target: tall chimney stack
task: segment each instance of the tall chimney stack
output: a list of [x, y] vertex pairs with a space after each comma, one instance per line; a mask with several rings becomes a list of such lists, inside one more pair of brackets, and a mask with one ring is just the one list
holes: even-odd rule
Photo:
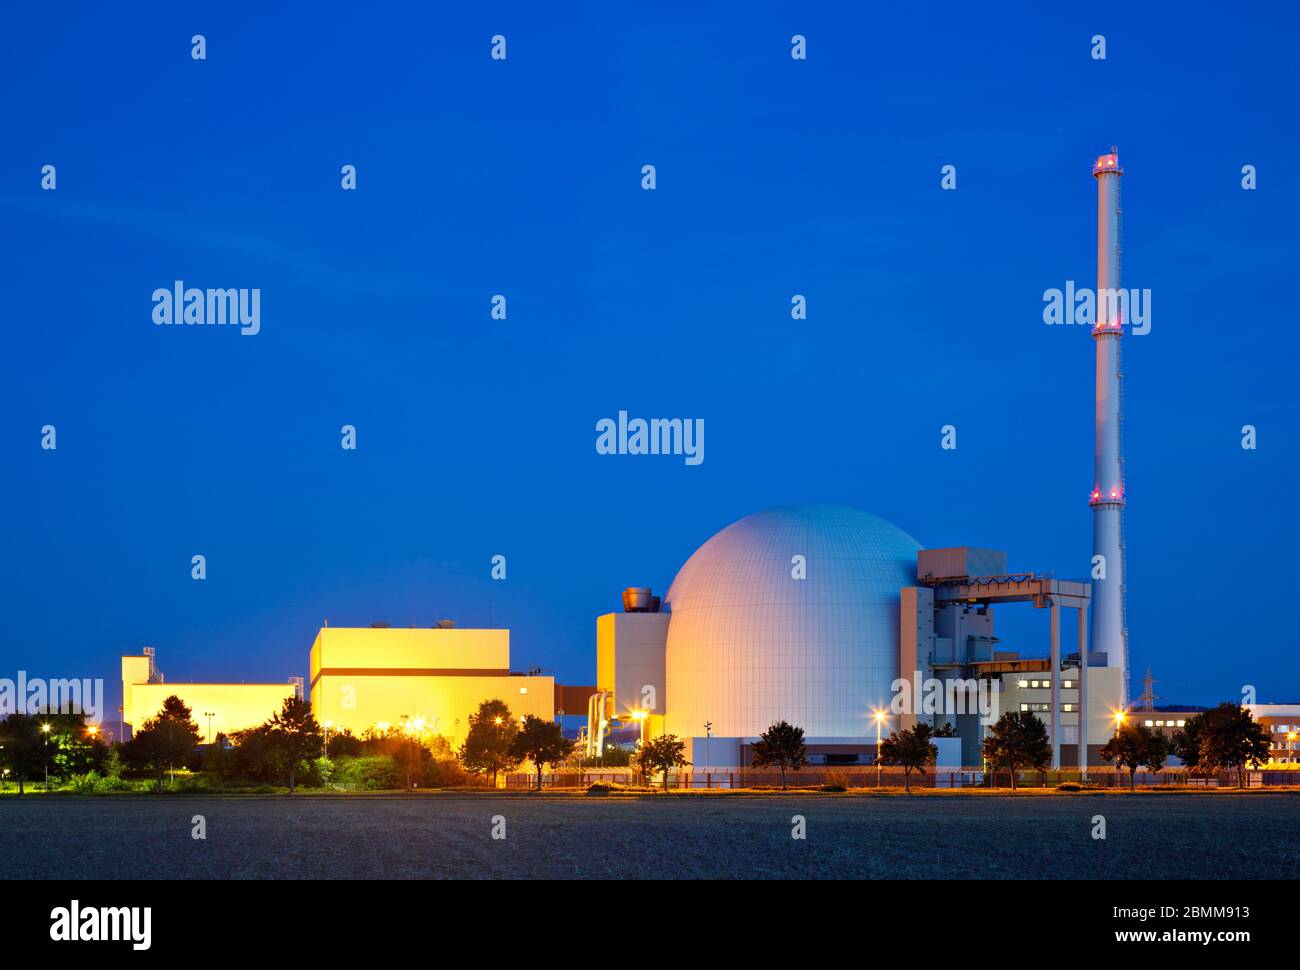
[[[1122, 704], [1128, 701], [1128, 657], [1125, 606], [1125, 570], [1122, 520], [1125, 501], [1121, 432], [1122, 408], [1121, 342], [1128, 302], [1113, 295], [1121, 288], [1120, 233], [1121, 222], [1120, 179], [1123, 174], [1115, 147], [1098, 158], [1092, 172], [1098, 184], [1098, 210], [1096, 319], [1092, 334], [1096, 351], [1095, 475], [1090, 501], [1094, 516], [1093, 555], [1104, 557], [1104, 577], [1093, 580], [1091, 631], [1091, 650], [1107, 654], [1107, 666], [1122, 668]], [[1093, 576], [1099, 572], [1095, 563]]]

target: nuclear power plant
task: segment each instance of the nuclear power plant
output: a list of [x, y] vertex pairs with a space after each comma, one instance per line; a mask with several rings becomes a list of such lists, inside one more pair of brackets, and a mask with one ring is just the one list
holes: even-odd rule
[[[621, 609], [596, 620], [595, 684], [565, 686], [539, 671], [511, 671], [509, 630], [459, 630], [448, 620], [426, 629], [321, 628], [310, 648], [308, 685], [176, 684], [163, 685], [152, 653], [123, 659], [124, 717], [133, 722], [153, 714], [165, 694], [178, 693], [207, 718], [208, 731], [231, 732], [257, 724], [287, 696], [306, 694], [325, 729], [358, 733], [399, 726], [461, 742], [480, 701], [502, 699], [516, 716], [587, 715], [580, 737], [585, 758], [601, 758], [613, 731], [634, 729], [643, 740], [666, 732], [687, 741], [686, 756], [696, 770], [745, 767], [759, 735], [780, 720], [803, 728], [812, 764], [852, 766], [876, 763], [880, 738], [923, 721], [938, 730], [939, 769], [981, 765], [981, 741], [1002, 712], [1033, 712], [1049, 730], [1053, 769], [1094, 765], [1129, 697], [1123, 516], [1126, 499], [1122, 447], [1122, 341], [1127, 303], [1114, 297], [1121, 288], [1121, 164], [1114, 148], [1092, 167], [1098, 190], [1096, 319], [1092, 327], [1096, 373], [1094, 481], [1089, 500], [1094, 528], [1090, 577], [1067, 580], [1050, 572], [1010, 568], [1004, 550], [956, 545], [927, 549], [904, 530], [873, 514], [837, 505], [797, 505], [749, 514], [708, 539], [681, 566], [662, 600], [647, 586], [624, 590]], [[1041, 610], [1044, 632], [1038, 645], [1009, 650], [997, 633], [995, 615], [1012, 608]], [[1298, 708], [1263, 712], [1287, 735], [1300, 721]], [[1173, 716], [1147, 722], [1160, 730], [1183, 723]], [[1070, 564], [1089, 563], [1081, 548]]]
[[[1096, 322], [1091, 332], [1096, 351], [1095, 472], [1090, 502], [1093, 512], [1092, 579], [1071, 581], [1009, 570], [1003, 551], [960, 547], [926, 550], [906, 532], [873, 515], [841, 507], [799, 506], [754, 514], [717, 533], [685, 563], [667, 593], [661, 622], [644, 613], [603, 617], [598, 624], [599, 684], [589, 712], [588, 752], [599, 753], [606, 724], [633, 711], [647, 733], [665, 732], [690, 739], [690, 757], [695, 765], [746, 765], [751, 741], [779, 719], [804, 727], [813, 763], [860, 765], [875, 760], [876, 732], [910, 727], [920, 719], [955, 736], [939, 740], [941, 766], [979, 765], [985, 730], [1006, 710], [1041, 713], [1050, 733], [1053, 768], [1098, 763], [1098, 751], [1127, 700], [1127, 638], [1124, 616], [1124, 584], [1121, 336], [1126, 321], [1120, 306], [1120, 161], [1114, 149], [1098, 157], [1092, 171], [1098, 186]], [[1000, 648], [993, 612], [1019, 602], [1047, 612], [1047, 650], [1035, 657]], [[1062, 610], [1075, 613], [1074, 652], [1062, 649]]]

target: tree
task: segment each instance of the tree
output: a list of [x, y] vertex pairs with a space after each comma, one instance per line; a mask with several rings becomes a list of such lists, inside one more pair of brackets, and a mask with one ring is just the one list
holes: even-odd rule
[[995, 769], [1005, 767], [1010, 769], [1012, 790], [1016, 789], [1017, 771], [1022, 767], [1031, 767], [1044, 772], [1051, 761], [1051, 747], [1044, 722], [1031, 712], [1005, 712], [994, 725], [983, 742], [983, 755], [990, 768]]
[[768, 730], [762, 733], [752, 747], [751, 767], [766, 767], [777, 765], [781, 770], [782, 790], [786, 789], [786, 769], [797, 771], [807, 764], [806, 750], [803, 729], [792, 725], [783, 720], [770, 726]]
[[1145, 766], [1156, 773], [1163, 767], [1168, 751], [1168, 743], [1162, 734], [1140, 724], [1124, 723], [1101, 749], [1100, 754], [1103, 760], [1128, 768], [1130, 772], [1130, 789], [1135, 788], [1135, 772], [1138, 767]]
[[650, 773], [662, 771], [664, 791], [668, 790], [668, 774], [673, 768], [689, 766], [690, 762], [684, 758], [685, 742], [674, 735], [661, 735], [642, 744], [638, 754], [638, 760], [643, 772]]
[[519, 730], [518, 723], [505, 703], [498, 699], [482, 701], [476, 713], [470, 716], [467, 737], [459, 753], [460, 762], [469, 771], [491, 776], [492, 786], [496, 787], [498, 773], [508, 771], [518, 766], [522, 758], [514, 753], [514, 743]]
[[1197, 714], [1185, 720], [1184, 727], [1174, 732], [1170, 739], [1170, 749], [1192, 773], [1199, 773], [1204, 770], [1200, 761], [1201, 749], [1207, 722], [1205, 714]]
[[904, 768], [905, 790], [910, 792], [910, 772], [914, 769], [920, 769], [924, 775], [924, 766], [935, 763], [938, 753], [937, 746], [932, 743], [933, 729], [929, 724], [917, 723], [913, 728], [891, 733], [889, 737], [881, 741], [879, 755], [881, 762], [886, 765], [899, 765]]
[[1189, 726], [1193, 720], [1201, 721], [1195, 731], [1199, 736], [1198, 766], [1209, 771], [1226, 771], [1236, 773], [1240, 787], [1245, 787], [1247, 766], [1268, 761], [1271, 749], [1271, 735], [1265, 726], [1255, 721], [1250, 711], [1230, 702], [1226, 702], [1187, 721]]
[[290, 794], [295, 791], [296, 772], [300, 762], [316, 755], [322, 748], [322, 737], [320, 729], [305, 700], [294, 695], [285, 699], [280, 712], [275, 713], [267, 723], [271, 742], [281, 764], [287, 768]]
[[11, 713], [0, 725], [0, 762], [18, 781], [18, 795], [23, 795], [26, 781], [45, 766], [48, 753], [47, 733], [42, 730], [42, 716], [22, 713]]
[[234, 747], [233, 758], [224, 765], [230, 775], [256, 779], [268, 782], [276, 780], [280, 776], [283, 766], [280, 760], [279, 750], [268, 722], [255, 727], [236, 732], [231, 737]]
[[362, 753], [363, 741], [354, 735], [350, 728], [345, 728], [340, 731], [334, 731], [329, 734], [326, 749], [327, 758], [335, 759], [346, 757], [355, 757]]
[[191, 711], [178, 696], [172, 695], [165, 699], [162, 709], [157, 717], [147, 719], [125, 747], [127, 759], [156, 773], [157, 791], [162, 792], [163, 776], [167, 769], [178, 763], [184, 763], [200, 742], [202, 735], [191, 717]]
[[529, 714], [513, 740], [511, 752], [521, 760], [530, 759], [536, 767], [537, 787], [541, 791], [543, 767], [546, 763], [557, 764], [572, 754], [574, 742], [563, 737], [563, 727], [557, 722], [543, 720]]

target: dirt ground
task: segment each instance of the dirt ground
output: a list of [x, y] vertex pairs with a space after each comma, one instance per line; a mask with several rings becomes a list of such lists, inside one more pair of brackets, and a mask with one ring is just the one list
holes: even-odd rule
[[[8, 878], [581, 878], [1014, 878], [1093, 879], [1300, 878], [1300, 794], [1093, 797], [1089, 796], [894, 798], [795, 795], [757, 798], [609, 798], [429, 794], [413, 796], [0, 798], [0, 853]], [[796, 814], [805, 818], [806, 839], [791, 838]], [[1105, 817], [1105, 839], [1093, 838], [1097, 814]], [[207, 838], [191, 837], [201, 814]]]

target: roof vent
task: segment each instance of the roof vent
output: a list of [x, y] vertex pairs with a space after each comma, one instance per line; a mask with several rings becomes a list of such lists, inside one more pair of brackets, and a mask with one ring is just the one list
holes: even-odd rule
[[390, 627], [390, 623], [386, 621], [374, 621], [370, 623], [370, 627], [374, 629], [386, 629]]
[[660, 609], [660, 598], [652, 595], [652, 590], [648, 587], [627, 587], [622, 594], [624, 612], [631, 613], [657, 613]]
[[455, 621], [448, 619], [441, 619], [435, 623], [434, 628], [437, 629], [451, 629], [455, 627]]

